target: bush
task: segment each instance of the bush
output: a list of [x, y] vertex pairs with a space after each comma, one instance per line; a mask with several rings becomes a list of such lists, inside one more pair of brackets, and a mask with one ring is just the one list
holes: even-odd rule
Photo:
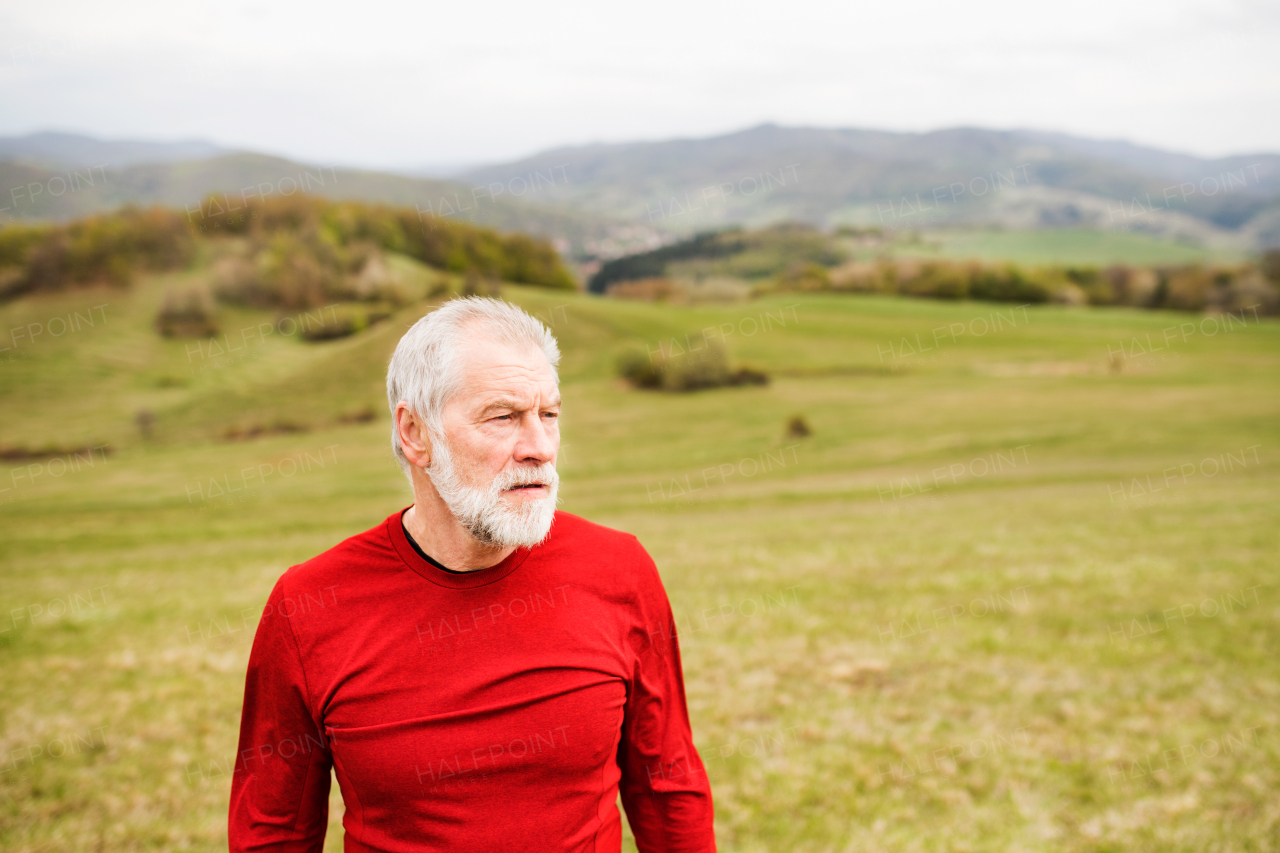
[[905, 295], [945, 299], [962, 299], [967, 295], [969, 284], [969, 272], [954, 265], [941, 262], [929, 262], [918, 266], [912, 265], [900, 268], [897, 278], [897, 291]]
[[1013, 265], [991, 266], [975, 262], [963, 264], [944, 261], [918, 261], [906, 259], [876, 263], [850, 262], [830, 271], [817, 264], [797, 265], [777, 278], [773, 286], [777, 290], [804, 292], [835, 290], [858, 293], [893, 292], [908, 296], [942, 299], [958, 299], [971, 298], [992, 301], [1035, 303], [1048, 301], [1053, 290], [1046, 282], [1053, 275], [1043, 272], [1038, 280]]
[[25, 281], [25, 274], [23, 270], [16, 267], [0, 267], [0, 301], [13, 298], [21, 294]]
[[1089, 296], [1079, 285], [1068, 282], [1053, 291], [1052, 301], [1057, 304], [1073, 306], [1083, 306], [1089, 304]]
[[43, 240], [54, 228], [47, 226], [27, 226], [15, 224], [0, 228], [0, 267], [21, 266], [26, 263], [31, 248]]
[[854, 293], [878, 293], [891, 288], [886, 285], [891, 279], [891, 275], [886, 275], [891, 269], [890, 265], [854, 261], [843, 264], [830, 272], [833, 290]]
[[255, 305], [272, 305], [291, 310], [343, 300], [404, 304], [410, 299], [386, 262], [385, 252], [401, 253], [438, 268], [465, 274], [474, 292], [496, 293], [498, 279], [569, 290], [577, 286], [550, 244], [524, 235], [505, 235], [461, 223], [422, 219], [413, 210], [294, 196], [251, 200], [247, 217], [232, 224], [249, 239], [257, 277], [238, 276], [236, 286], [220, 290], [229, 299]]
[[228, 427], [223, 431], [222, 436], [226, 441], [244, 441], [271, 435], [282, 435], [305, 433], [310, 431], [309, 425], [287, 420], [278, 420], [272, 423], [264, 425], [256, 423], [245, 426], [239, 425]]
[[818, 292], [831, 290], [833, 285], [831, 274], [825, 267], [815, 263], [800, 263], [792, 266], [778, 276], [774, 286], [777, 290], [800, 292]]
[[607, 297], [653, 302], [682, 301], [683, 291], [669, 278], [657, 277], [610, 283], [604, 292]]
[[741, 229], [731, 229], [724, 232], [703, 232], [683, 241], [648, 251], [607, 261], [589, 280], [587, 290], [592, 293], [603, 294], [613, 283], [663, 277], [668, 263], [693, 259], [721, 258], [736, 254], [745, 248]]
[[697, 350], [664, 359], [661, 365], [663, 390], [681, 392], [724, 386], [732, 384], [732, 378], [724, 348], [718, 341], [704, 340], [705, 346]]
[[195, 255], [195, 242], [186, 222], [174, 211], [157, 207], [145, 210], [128, 205], [115, 213], [90, 217], [63, 225], [40, 228], [0, 228], [0, 266], [22, 270], [18, 277], [9, 272], [0, 295], [11, 298], [27, 292], [52, 292], [83, 285], [127, 286], [136, 270], [164, 270], [178, 268], [189, 262]]
[[406, 298], [387, 288], [385, 264], [380, 264], [381, 252], [400, 252], [434, 267], [550, 288], [575, 289], [576, 283], [549, 242], [522, 235], [505, 235], [463, 223], [421, 218], [415, 210], [295, 195], [255, 199], [235, 211], [227, 211], [216, 197], [209, 197], [201, 207], [203, 218], [192, 222], [178, 212], [158, 207], [146, 211], [131, 207], [61, 225], [35, 228], [12, 226], [0, 229], [0, 298], [11, 298], [26, 292], [53, 291], [84, 284], [128, 285], [136, 271], [176, 269], [195, 258], [197, 233], [209, 237], [235, 236], [248, 244], [247, 263], [220, 278], [217, 297], [258, 307], [305, 308], [342, 298], [386, 302]]
[[214, 300], [206, 287], [198, 286], [180, 290], [172, 290], [165, 293], [160, 310], [155, 320], [156, 329], [163, 337], [211, 337], [219, 331]]
[[786, 428], [786, 435], [790, 438], [803, 438], [812, 435], [812, 429], [803, 415], [798, 414], [793, 416], [788, 420]]
[[733, 385], [766, 385], [770, 382], [768, 375], [762, 371], [755, 370], [751, 368], [742, 367], [733, 373], [728, 384]]
[[370, 245], [357, 273], [347, 278], [343, 295], [350, 299], [363, 302], [381, 302], [401, 306], [409, 302], [409, 296], [388, 265], [382, 252]]
[[1280, 249], [1269, 249], [1262, 256], [1259, 266], [1260, 271], [1267, 280], [1276, 285], [1280, 285]]
[[663, 380], [662, 371], [660, 367], [645, 350], [637, 348], [629, 348], [618, 357], [617, 364], [618, 375], [632, 383], [635, 387], [652, 389], [661, 388]]
[[216, 298], [220, 301], [231, 303], [265, 307], [272, 304], [271, 300], [264, 294], [259, 293], [259, 287], [257, 267], [252, 259], [238, 256], [220, 258], [213, 264], [212, 271], [213, 291]]
[[[1205, 307], [1209, 294], [1215, 286], [1214, 276], [1207, 270], [1197, 265], [1187, 267], [1159, 270], [1158, 274], [1160, 279], [1160, 296], [1159, 307], [1198, 311]], [[1224, 285], [1230, 282], [1224, 281]]]
[[765, 385], [770, 380], [764, 372], [744, 367], [731, 372], [725, 351], [721, 343], [704, 339], [704, 345], [691, 351], [673, 355], [664, 353], [654, 354], [639, 348], [629, 348], [619, 356], [617, 366], [619, 375], [638, 388], [661, 390], [671, 392], [686, 392], [710, 388], [743, 385]]
[[984, 267], [975, 265], [970, 272], [969, 295], [973, 298], [983, 300], [1022, 303], [1043, 303], [1050, 299], [1050, 291], [1042, 282], [1033, 281], [1019, 269], [1012, 265], [998, 268]]
[[340, 309], [330, 308], [330, 318], [324, 318], [324, 312], [320, 312], [320, 322], [315, 322], [309, 313], [295, 319], [300, 337], [307, 342], [320, 342], [344, 338], [358, 333], [377, 323], [390, 318], [394, 312], [393, 306], [362, 305], [358, 306], [345, 306]]
[[1212, 312], [1256, 312], [1260, 315], [1272, 315], [1276, 313], [1280, 297], [1275, 286], [1267, 280], [1261, 272], [1251, 270], [1236, 278], [1226, 285], [1217, 287], [1207, 295], [1205, 309]]

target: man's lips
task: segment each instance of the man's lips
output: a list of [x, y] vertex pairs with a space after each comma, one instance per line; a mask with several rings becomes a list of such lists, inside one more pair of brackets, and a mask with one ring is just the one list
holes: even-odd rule
[[544, 487], [542, 483], [532, 483], [511, 487], [508, 491], [540, 489]]

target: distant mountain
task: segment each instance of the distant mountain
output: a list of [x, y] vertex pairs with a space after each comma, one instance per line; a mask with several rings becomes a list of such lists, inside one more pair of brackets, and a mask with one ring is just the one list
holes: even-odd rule
[[469, 171], [480, 168], [486, 164], [479, 161], [469, 161], [467, 162], [447, 162], [423, 164], [412, 166], [387, 169], [391, 173], [415, 177], [442, 179], [454, 178]]
[[[504, 231], [521, 231], [562, 241], [559, 247], [568, 254], [583, 254], [585, 245], [606, 237], [614, 223], [609, 217], [585, 214], [554, 204], [534, 205], [499, 187], [478, 187], [473, 184], [408, 177], [368, 171], [302, 164], [261, 154], [235, 153], [179, 162], [151, 162], [123, 166], [94, 164], [51, 168], [23, 160], [0, 160], [0, 213], [0, 222], [64, 220], [116, 208], [127, 203], [160, 204], [184, 210], [197, 223], [210, 212], [200, 204], [211, 193], [219, 194], [221, 207], [236, 207], [252, 196], [309, 192], [323, 196], [417, 207], [422, 212], [466, 221]], [[651, 241], [634, 243], [637, 249], [650, 245]]]
[[855, 129], [833, 129], [764, 125], [716, 137], [562, 147], [514, 162], [477, 168], [444, 178], [306, 165], [260, 154], [229, 152], [205, 142], [106, 141], [68, 134], [46, 133], [0, 140], [0, 222], [70, 218], [132, 202], [194, 208], [208, 193], [244, 194], [308, 191], [331, 197], [418, 206], [425, 212], [552, 238], [570, 256], [605, 259], [652, 248], [683, 235], [732, 225], [761, 226], [791, 219], [823, 226], [851, 225], [911, 230], [981, 226], [1026, 229], [1073, 227], [1137, 232], [1234, 251], [1280, 245], [1280, 154], [1264, 154], [1208, 159], [1111, 140], [1096, 140], [1040, 131], [957, 128], [917, 134]]
[[[603, 144], [558, 148], [519, 161], [472, 170], [460, 177], [476, 183], [504, 183], [522, 178], [539, 187], [537, 198], [681, 234], [736, 223], [758, 225], [789, 219], [824, 225], [848, 224], [906, 228], [991, 224], [1014, 228], [1077, 226], [1145, 231], [1194, 241], [1263, 244], [1276, 239], [1274, 222], [1280, 213], [1280, 154], [1205, 159], [1113, 141], [1088, 140], [1055, 133], [958, 128], [919, 134], [852, 129], [790, 128], [767, 124], [723, 136], [641, 143]], [[564, 176], [558, 183], [546, 179], [553, 171]]]
[[231, 150], [203, 140], [186, 140], [174, 142], [160, 142], [136, 140], [103, 140], [84, 135], [54, 132], [42, 132], [24, 136], [0, 137], [0, 160], [16, 160], [54, 170], [68, 168], [102, 166], [117, 169], [129, 165], [202, 159], [230, 153]]

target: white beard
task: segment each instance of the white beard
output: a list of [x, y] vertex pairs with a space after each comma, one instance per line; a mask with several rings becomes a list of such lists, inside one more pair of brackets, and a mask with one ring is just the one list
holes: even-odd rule
[[[557, 503], [558, 475], [553, 464], [546, 463], [535, 468], [520, 468], [502, 472], [485, 488], [475, 488], [464, 482], [455, 465], [447, 441], [441, 436], [432, 434], [431, 438], [434, 452], [432, 464], [425, 470], [437, 492], [455, 518], [482, 544], [501, 547], [533, 547], [545, 539], [551, 528]], [[502, 495], [511, 487], [535, 482], [542, 483], [547, 490], [547, 496], [536, 499], [521, 499], [519, 505], [508, 502]]]

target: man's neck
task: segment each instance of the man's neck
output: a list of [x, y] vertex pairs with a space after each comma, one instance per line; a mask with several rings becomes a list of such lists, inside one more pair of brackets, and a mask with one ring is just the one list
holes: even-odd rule
[[469, 572], [489, 568], [499, 563], [516, 550], [515, 547], [488, 546], [480, 542], [463, 527], [441, 502], [435, 507], [432, 502], [416, 500], [414, 505], [403, 515], [403, 522], [412, 537], [423, 550], [441, 563], [455, 571]]

